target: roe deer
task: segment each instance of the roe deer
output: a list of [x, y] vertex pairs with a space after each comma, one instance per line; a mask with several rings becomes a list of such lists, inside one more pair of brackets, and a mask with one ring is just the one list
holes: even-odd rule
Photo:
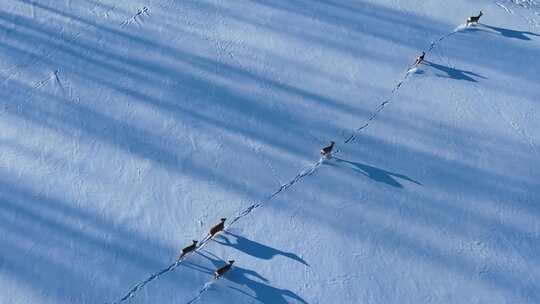
[[472, 16], [467, 19], [466, 26], [469, 26], [471, 24], [477, 24], [480, 18], [483, 14], [482, 11], [480, 11], [478, 16]]
[[230, 260], [227, 262], [229, 263], [224, 266], [218, 269], [214, 272], [214, 278], [217, 279], [221, 277], [223, 275], [228, 271], [229, 271], [232, 266], [232, 265], [234, 262], [234, 260]]
[[332, 140], [330, 145], [325, 147], [321, 149], [320, 154], [325, 157], [329, 157], [333, 149], [335, 142], [333, 141]]

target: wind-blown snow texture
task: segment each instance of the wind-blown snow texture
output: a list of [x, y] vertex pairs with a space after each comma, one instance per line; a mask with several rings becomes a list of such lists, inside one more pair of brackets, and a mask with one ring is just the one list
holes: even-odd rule
[[[403, 0], [357, 1], [313, 0], [189, 1], [4, 0], [0, 9], [0, 303], [9, 303], [431, 303], [540, 303], [540, 34], [540, 6], [537, 1]], [[177, 253], [193, 239], [202, 240], [222, 216], [228, 218], [226, 231], [176, 263]], [[333, 139], [339, 151], [332, 159], [319, 161], [319, 150]], [[236, 261], [231, 270], [215, 282], [212, 273], [231, 259]], [[485, 13], [477, 26], [465, 28], [460, 24], [481, 10]], [[427, 52], [425, 63], [407, 72], [422, 49]]]

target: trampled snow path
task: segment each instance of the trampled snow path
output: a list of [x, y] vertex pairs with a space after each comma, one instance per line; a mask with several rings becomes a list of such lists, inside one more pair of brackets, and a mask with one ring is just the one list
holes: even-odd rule
[[[225, 226], [224, 231], [228, 229], [241, 219], [249, 215], [256, 209], [271, 201], [273, 199], [278, 195], [300, 181], [304, 177], [314, 174], [324, 161], [321, 157], [319, 160], [301, 171], [292, 179], [287, 183], [282, 185], [266, 199], [268, 200], [255, 203], [246, 208], [239, 213]], [[158, 272], [154, 273], [144, 280], [138, 283], [129, 290], [120, 300], [113, 302], [115, 304], [123, 302], [135, 296], [137, 292], [149, 283], [157, 279], [161, 276], [176, 269], [189, 255], [199, 251], [211, 240], [210, 235], [206, 235], [198, 244], [196, 249]], [[199, 293], [198, 298], [211, 286], [208, 283]]]
[[134, 23], [141, 25], [142, 20], [144, 15], [149, 16], [150, 16], [149, 10], [148, 7], [144, 6], [143, 8], [138, 10], [136, 14], [135, 14], [129, 18], [123, 21], [120, 25], [122, 28], [130, 25]]
[[[386, 99], [374, 110], [372, 114], [363, 125], [353, 131], [352, 134], [343, 142], [346, 143], [353, 142], [356, 138], [358, 132], [368, 127], [373, 120], [380, 114], [387, 104], [391, 102], [409, 76], [415, 72], [415, 68], [412, 64], [407, 70], [407, 71], [400, 81], [394, 86], [389, 97]], [[465, 24], [461, 24], [452, 31], [431, 42], [429, 48], [425, 51], [426, 55], [430, 54], [437, 45], [447, 39], [461, 31], [468, 28]], [[536, 8], [540, 9], [540, 5], [533, 1], [523, 1], [519, 2], [513, 1], [509, 1], [515, 5], [518, 5], [522, 7], [531, 9]], [[515, 13], [511, 10], [498, 1], [495, 1], [494, 4], [502, 8], [510, 14]], [[527, 18], [520, 14], [521, 17], [526, 19], [527, 21], [535, 26], [540, 27], [540, 24], [534, 19]]]
[[192, 304], [197, 302], [201, 299], [203, 294], [210, 289], [216, 280], [213, 280], [208, 282], [202, 287], [204, 288], [201, 288], [196, 296], [188, 302], [186, 303], [188, 304]]
[[[335, 24], [333, 16], [348, 17], [336, 9], [330, 15], [315, 16], [307, 7], [307, 21], [294, 21], [282, 27], [297, 24], [311, 33], [310, 28], [302, 25], [323, 22], [321, 28], [329, 31], [317, 31], [328, 50], [305, 50], [306, 39], [309, 47], [317, 48], [319, 40], [303, 37], [304, 33], [291, 33], [298, 41], [288, 43], [296, 47], [300, 54], [311, 55], [299, 64], [284, 69], [290, 76], [266, 67], [281, 59], [296, 63], [298, 54], [285, 52], [292, 49], [289, 45], [259, 45], [256, 42], [266, 39], [266, 27], [272, 27], [281, 19], [281, 11], [275, 10], [271, 17], [262, 10], [249, 30], [244, 31], [246, 21], [236, 17], [236, 9], [250, 11], [250, 4], [224, 9], [229, 2], [221, 2], [210, 8], [187, 8], [182, 4], [164, 13], [163, 7], [152, 8], [152, 20], [145, 15], [137, 17], [142, 24], [133, 23], [124, 27], [126, 40], [131, 38], [129, 32], [138, 32], [132, 37], [152, 37], [133, 44], [125, 43], [133, 51], [125, 52], [120, 42], [116, 50], [111, 38], [117, 38], [122, 20], [128, 20], [144, 3], [131, 3], [123, 12], [120, 4], [117, 15], [107, 20], [100, 15], [109, 7], [87, 12], [75, 7], [58, 8], [68, 17], [52, 18], [59, 26], [50, 27], [50, 46], [39, 50], [27, 60], [4, 61], [6, 67], [0, 81], [17, 73], [18, 68], [30, 65], [32, 72], [26, 72], [6, 82], [5, 102], [15, 99], [12, 103], [23, 108], [5, 108], [2, 122], [13, 132], [11, 137], [5, 136], [8, 147], [18, 153], [26, 153], [22, 149], [34, 149], [39, 158], [39, 167], [30, 162], [31, 155], [11, 157], [4, 149], [3, 165], [14, 169], [5, 175], [19, 177], [18, 182], [27, 184], [25, 191], [36, 196], [18, 202], [19, 193], [9, 196], [11, 191], [8, 184], [4, 192], [24, 211], [30, 203], [39, 202], [44, 196], [57, 196], [60, 202], [52, 208], [65, 202], [66, 209], [82, 213], [81, 216], [62, 211], [45, 214], [36, 212], [35, 219], [20, 213], [14, 207], [6, 213], [8, 221], [4, 226], [20, 225], [14, 232], [27, 227], [31, 233], [17, 237], [5, 236], [1, 283], [4, 296], [0, 302], [88, 303], [100, 298], [101, 302], [116, 300], [133, 286], [125, 301], [185, 302], [197, 295], [192, 301], [219, 303], [230, 297], [234, 303], [259, 301], [263, 303], [286, 303], [279, 300], [286, 295], [284, 287], [306, 298], [311, 303], [333, 303], [322, 299], [336, 296], [339, 303], [369, 302], [373, 298], [376, 302], [396, 303], [389, 297], [408, 299], [411, 302], [440, 301], [445, 292], [459, 291], [467, 281], [492, 284], [495, 276], [495, 288], [506, 284], [524, 296], [534, 297], [535, 284], [509, 284], [504, 280], [529, 279], [522, 273], [528, 267], [513, 267], [517, 259], [521, 266], [533, 262], [524, 252], [538, 234], [532, 219], [516, 228], [523, 228], [524, 233], [502, 227], [520, 220], [506, 202], [533, 205], [534, 191], [526, 191], [527, 185], [508, 185], [523, 191], [523, 195], [498, 195], [503, 193], [505, 181], [514, 179], [514, 176], [505, 179], [494, 173], [509, 174], [505, 169], [515, 164], [523, 178], [515, 177], [518, 182], [534, 176], [534, 169], [522, 168], [517, 157], [507, 165], [497, 163], [502, 149], [517, 146], [525, 161], [535, 157], [528, 152], [526, 142], [534, 150], [537, 139], [530, 122], [537, 118], [534, 103], [534, 84], [514, 83], [503, 68], [515, 65], [517, 70], [509, 70], [527, 82], [527, 73], [518, 73], [516, 62], [503, 55], [506, 64], [498, 65], [493, 60], [507, 50], [516, 54], [532, 45], [524, 41], [498, 39], [499, 35], [493, 35], [477, 27], [478, 32], [467, 30], [436, 46], [424, 65], [417, 71], [408, 70], [404, 75], [402, 68], [408, 65], [408, 59], [403, 67], [396, 52], [388, 59], [384, 54], [369, 56], [386, 45], [408, 53], [403, 58], [412, 59], [418, 50], [425, 49], [430, 41], [451, 29], [456, 18], [445, 15], [444, 18], [423, 17], [445, 14], [437, 8], [406, 8], [414, 14], [404, 14], [401, 4], [399, 8], [385, 4], [365, 12], [362, 7], [360, 13], [378, 12], [388, 6], [389, 10], [378, 19], [390, 19], [380, 25], [381, 31], [373, 29], [363, 17], [349, 19], [341, 28], [349, 31], [336, 33], [336, 38], [326, 42], [322, 37], [337, 31], [329, 27]], [[201, 261], [212, 264], [207, 268], [196, 262], [210, 249], [206, 246], [187, 260], [174, 260], [177, 242], [203, 235], [192, 221], [180, 219], [198, 217], [200, 223], [208, 218], [226, 217], [243, 236], [221, 235], [228, 241], [211, 245], [214, 258]], [[161, 67], [170, 76], [156, 82], [157, 85], [135, 87], [141, 79], [126, 74], [125, 82], [102, 94], [109, 102], [88, 105], [89, 113], [104, 111], [106, 115], [101, 121], [90, 117], [77, 124], [66, 120], [76, 120], [87, 111], [80, 111], [76, 103], [92, 103], [92, 93], [103, 87], [103, 82], [92, 84], [102, 67], [92, 68], [97, 63], [111, 63], [111, 67], [119, 67], [112, 75], [121, 75], [123, 71], [147, 72], [149, 79]], [[306, 137], [336, 138], [342, 143], [353, 132], [356, 142], [364, 145], [347, 145], [347, 151], [374, 166], [371, 172], [360, 167], [349, 175], [343, 168], [348, 160], [344, 157], [340, 166], [338, 157], [315, 168], [315, 159], [300, 160], [305, 155], [317, 153], [312, 147], [322, 145], [322, 139], [311, 145]], [[317, 96], [314, 95], [301, 96], [295, 91], [291, 94], [277, 86], [282, 83], [296, 85], [306, 92], [316, 92], [323, 97], [330, 96], [324, 107], [313, 107], [317, 112], [298, 116], [302, 125], [298, 130], [276, 140], [272, 130], [265, 129], [266, 124], [284, 121], [293, 126], [299, 108], [287, 108], [289, 100], [302, 100], [307, 108]], [[31, 10], [22, 11], [19, 18], [8, 18], [7, 30], [16, 30], [6, 37], [11, 38], [1, 42], [10, 45], [19, 40], [32, 38], [25, 26], [47, 25], [52, 13], [44, 14], [38, 6], [47, 1], [12, 0], [13, 3], [32, 3]], [[231, 106], [248, 104], [252, 101], [267, 104], [263, 107], [240, 113], [237, 116], [255, 117], [247, 123], [229, 124], [236, 116], [207, 114], [207, 109], [199, 105], [211, 105], [215, 101], [205, 95], [206, 83], [212, 88], [216, 103], [225, 108], [229, 106], [220, 102], [222, 98], [219, 94], [233, 88], [238, 94], [231, 97]], [[175, 73], [182, 70], [176, 66], [169, 68], [170, 63], [183, 62], [161, 58], [146, 61], [149, 53], [158, 53], [169, 46], [187, 54], [198, 54], [215, 41], [218, 57], [210, 51], [195, 59], [209, 65], [198, 64], [194, 71]], [[160, 88], [167, 95], [155, 100], [183, 103], [185, 98], [185, 107], [202, 116], [194, 116], [192, 121], [180, 119], [183, 114], [161, 109], [148, 102], [148, 106], [137, 107], [136, 92], [147, 92], [149, 98], [160, 96]], [[126, 186], [126, 192], [115, 195], [110, 189], [90, 179], [123, 176], [127, 182], [132, 177], [144, 189], [135, 191]], [[440, 74], [431, 63], [443, 63], [450, 70], [458, 65], [488, 77], [490, 81], [456, 81], [459, 78], [443, 70]], [[224, 256], [235, 257], [242, 264], [225, 276], [225, 280], [206, 285], [215, 267], [219, 267]], [[508, 7], [512, 16], [500, 11], [500, 8], [493, 8], [503, 22], [488, 22], [509, 29], [512, 20], [519, 21], [521, 27], [529, 27], [516, 13], [529, 13], [505, 0], [499, 1]], [[82, 54], [81, 61], [70, 61], [72, 52], [68, 49], [70, 58], [51, 58], [58, 57], [60, 41], [99, 49]], [[378, 169], [383, 168], [412, 176], [428, 186], [414, 189], [397, 187], [391, 180], [399, 176]], [[173, 84], [171, 79], [178, 75], [198, 75], [197, 81], [185, 83], [190, 91], [193, 84], [201, 84], [202, 94], [173, 90], [182, 86]], [[481, 42], [488, 41], [498, 46], [493, 57], [467, 60], [470, 47], [480, 50], [474, 54], [482, 54]], [[474, 141], [477, 131], [490, 140], [503, 139], [506, 136], [511, 143], [499, 143], [500, 149], [491, 149]], [[468, 171], [488, 182], [470, 183], [471, 187], [459, 192], [459, 181], [454, 182]], [[415, 25], [412, 15], [418, 15], [418, 19], [426, 21], [425, 27], [401, 34], [395, 25], [403, 18], [402, 23]], [[63, 277], [62, 268], [45, 265], [55, 261], [55, 249], [71, 255]], [[467, 218], [458, 222], [470, 226], [459, 229], [449, 228], [454, 222], [438, 224], [432, 213], [441, 217]], [[316, 267], [304, 267], [280, 253], [281, 249], [299, 254]], [[102, 160], [111, 156], [110, 150], [118, 153], [114, 164], [119, 167], [120, 174], [107, 172], [102, 166], [110, 164]], [[364, 55], [362, 47], [343, 49], [349, 41], [371, 42], [381, 39], [379, 45], [366, 47]], [[192, 28], [198, 30], [194, 38], [186, 38], [162, 26], [174, 25], [188, 32]], [[482, 252], [457, 251], [478, 239], [487, 244]], [[236, 167], [227, 161], [240, 159], [248, 165], [241, 168], [239, 175], [220, 177]], [[98, 231], [92, 229], [94, 221], [85, 217], [105, 218], [112, 225]], [[204, 135], [212, 136], [214, 130], [223, 134], [224, 127], [234, 126], [232, 137], [208, 139]], [[254, 87], [255, 93], [245, 92], [244, 87], [236, 84], [256, 74], [256, 87], [249, 83], [245, 87]], [[481, 279], [459, 279], [462, 272], [477, 272], [475, 267], [482, 268]], [[27, 237], [34, 250], [18, 254], [18, 245]], [[374, 64], [379, 68], [375, 78], [357, 76]], [[312, 75], [306, 75], [306, 83], [296, 83], [305, 77], [293, 73], [317, 70], [323, 72], [312, 80]], [[50, 112], [41, 109], [47, 106], [47, 100], [40, 100], [42, 96], [66, 102], [59, 105], [53, 104]], [[400, 236], [401, 228], [390, 223], [411, 223], [407, 237]], [[134, 139], [117, 143], [112, 141], [129, 132], [138, 132]], [[148, 182], [140, 178], [146, 164], [155, 176]], [[236, 73], [245, 70], [249, 73], [246, 77], [231, 77], [227, 73], [229, 64]], [[319, 247], [324, 241], [344, 254], [334, 254]], [[455, 206], [456, 210], [440, 209], [433, 198]], [[67, 130], [66, 138], [74, 143], [62, 145], [56, 134]], [[316, 295], [310, 291], [331, 284], [336, 288]], [[189, 165], [196, 163], [210, 172], [201, 176]], [[334, 82], [346, 83], [331, 89], [314, 86], [326, 80], [331, 88]], [[163, 125], [158, 134], [140, 132], [129, 127], [140, 128], [142, 131]], [[474, 286], [460, 297], [491, 291], [487, 287], [476, 292]], [[17, 96], [17, 86], [13, 93], [8, 92], [20, 81], [27, 90]], [[469, 206], [468, 200], [485, 202], [481, 211]], [[38, 44], [35, 40], [17, 46], [22, 52]], [[416, 286], [405, 286], [399, 279], [405, 273]], [[254, 116], [259, 114], [277, 114], [263, 123]], [[47, 172], [48, 159], [54, 153], [65, 160], [54, 160]], [[274, 41], [287, 42], [288, 34], [275, 34]], [[402, 268], [394, 257], [402, 253], [407, 263]], [[97, 28], [90, 28], [88, 35], [76, 33], [90, 23]], [[252, 179], [237, 177], [252, 174], [254, 170], [264, 176]], [[42, 123], [46, 127], [62, 120], [62, 125], [43, 132]], [[476, 13], [474, 4], [455, 9]], [[222, 77], [237, 83], [217, 87]], [[500, 90], [498, 80], [508, 80], [507, 91]], [[59, 149], [41, 139], [42, 135], [50, 136]], [[201, 134], [200, 141], [194, 142], [193, 138], [180, 137], [189, 134]], [[368, 124], [375, 128], [357, 134], [354, 127], [366, 128]], [[311, 230], [317, 236], [309, 239], [298, 237]], [[411, 128], [400, 128], [399, 133], [386, 132], [402, 125], [413, 125]], [[357, 103], [360, 93], [369, 101], [369, 105]], [[275, 1], [286, 7], [283, 15], [290, 15], [287, 1]], [[105, 58], [99, 48], [110, 49], [111, 58]], [[458, 165], [482, 159], [483, 163], [470, 166]], [[174, 18], [186, 12], [185, 25]], [[162, 16], [172, 16], [171, 21], [153, 22]], [[381, 32], [396, 32], [398, 36], [380, 37]], [[114, 77], [102, 72], [104, 80], [114, 83]], [[85, 261], [86, 252], [101, 260]], [[333, 52], [350, 54], [350, 58], [333, 56]], [[44, 230], [52, 226], [53, 232], [38, 238]], [[486, 248], [497, 242], [507, 243], [498, 248]], [[501, 188], [491, 196], [481, 191]], [[50, 240], [58, 238], [67, 244], [51, 244]], [[439, 275], [447, 277], [436, 283], [430, 279]], [[210, 180], [210, 188], [194, 179]], [[187, 145], [187, 151], [177, 152], [179, 144]], [[493, 230], [480, 235], [476, 232], [485, 227]], [[432, 265], [439, 263], [455, 262], [458, 266]], [[172, 175], [171, 184], [157, 185]], [[93, 124], [102, 125], [106, 130], [97, 132]], [[477, 226], [477, 213], [486, 220]], [[252, 127], [252, 132], [241, 132], [242, 126]], [[352, 174], [363, 173], [367, 177], [365, 181]], [[10, 275], [3, 267], [10, 267], [17, 271]], [[281, 275], [295, 268], [295, 276]], [[526, 89], [521, 100], [515, 91]], [[93, 150], [86, 154], [85, 145], [89, 142]], [[51, 170], [50, 184], [42, 185]], [[440, 243], [430, 241], [429, 234], [441, 240]], [[31, 174], [20, 173], [28, 168], [36, 169]], [[188, 100], [190, 96], [200, 97], [197, 103]], [[241, 151], [234, 155], [236, 147], [228, 142], [238, 144]], [[229, 178], [239, 182], [228, 188]], [[117, 94], [118, 89], [129, 90], [128, 94]], [[485, 109], [489, 114], [483, 117], [476, 116]], [[327, 255], [333, 259], [325, 266], [323, 264]], [[276, 196], [276, 201], [266, 204], [270, 196]], [[218, 158], [220, 152], [228, 153], [226, 158]], [[432, 102], [436, 92], [442, 99]], [[495, 94], [502, 93], [501, 97], [491, 102]], [[153, 161], [171, 166], [154, 166]], [[44, 281], [58, 273], [58, 279]], [[209, 117], [208, 124], [197, 118]], [[248, 247], [253, 244], [267, 245], [266, 247]], [[150, 121], [137, 120], [139, 114]], [[20, 269], [10, 265], [20, 261]], [[402, 291], [385, 290], [397, 286]], [[435, 116], [426, 115], [433, 107]], [[199, 26], [198, 21], [214, 24]], [[64, 115], [58, 111], [74, 109]], [[148, 45], [140, 50], [132, 46]], [[340, 65], [348, 65], [350, 69], [340, 69]], [[312, 165], [301, 171], [302, 164]], [[73, 226], [74, 219], [83, 226]], [[199, 153], [199, 158], [191, 158], [192, 154]], [[199, 14], [201, 11], [208, 11], [208, 16]], [[475, 299], [495, 298], [489, 295]], [[101, 21], [111, 26], [100, 27]], [[94, 30], [102, 37], [94, 38]], [[214, 189], [223, 189], [223, 196]], [[333, 231], [346, 233], [334, 236]], [[244, 295], [235, 295], [236, 288]], [[81, 91], [72, 94], [73, 87]], [[446, 243], [443, 237], [453, 238]], [[510, 271], [514, 276], [501, 274]], [[303, 142], [298, 143], [298, 132]], [[197, 40], [211, 36], [210, 40]], [[524, 211], [537, 211], [532, 207]], [[215, 146], [224, 149], [216, 152]], [[34, 36], [44, 36], [41, 31]], [[123, 184], [115, 186], [120, 191]], [[72, 234], [65, 234], [66, 227]], [[110, 29], [109, 34], [100, 31]], [[428, 208], [437, 210], [422, 212]], [[423, 34], [432, 33], [425, 39]], [[27, 114], [30, 110], [38, 115]], [[140, 145], [151, 140], [149, 145]], [[37, 262], [40, 267], [31, 267]], [[54, 1], [50, 7], [56, 9]], [[81, 182], [89, 186], [80, 187]], [[90, 59], [104, 58], [90, 62]], [[524, 55], [534, 55], [534, 51]], [[401, 273], [391, 273], [395, 269]]]
[[[416, 71], [416, 67], [414, 65], [410, 65], [406, 72], [400, 81], [393, 87], [389, 97], [379, 104], [379, 106], [375, 109], [371, 115], [363, 125], [353, 131], [351, 135], [343, 142], [347, 144], [354, 141], [358, 132], [368, 127], [371, 123], [393, 99], [397, 94], [399, 90], [411, 74], [412, 74]], [[461, 24], [452, 31], [439, 37], [438, 39], [432, 41], [428, 49], [425, 51], [426, 55], [429, 55], [437, 45], [447, 39], [463, 30], [469, 28], [465, 24]], [[496, 0], [495, 5], [504, 8], [508, 13], [514, 13]]]
[[[368, 127], [369, 125], [385, 107], [386, 105], [390, 103], [409, 76], [414, 73], [413, 66], [410, 66], [400, 82], [398, 82], [391, 92], [391, 96], [382, 102], [368, 119], [368, 120], [365, 124], [353, 131], [349, 138], [343, 142], [346, 144], [354, 141], [358, 132]], [[283, 185], [275, 192], [270, 196], [269, 201], [276, 196], [276, 195], [290, 187], [306, 176], [313, 174], [323, 162], [322, 157], [318, 162], [314, 164], [309, 168], [300, 173], [288, 183]], [[430, 46], [426, 52], [426, 55], [430, 53], [435, 47], [439, 43], [457, 33], [466, 27], [459, 26], [451, 32], [444, 35], [431, 43]], [[192, 304], [198, 302], [202, 297], [205, 292], [207, 292], [216, 280], [213, 280], [206, 283], [198, 292], [194, 298], [187, 302], [187, 304]], [[243, 217], [247, 216], [255, 209], [261, 206], [263, 203], [256, 203], [245, 209], [245, 210], [232, 220], [228, 227], [230, 226]], [[339, 153], [338, 149], [334, 154]]]
[[[233, 218], [225, 228], [226, 230], [236, 223], [236, 222], [252, 213], [256, 209], [269, 202], [280, 193], [286, 190], [297, 183], [303, 178], [312, 174], [318, 169], [323, 162], [323, 159], [320, 160], [303, 170], [287, 183], [282, 185], [264, 201], [252, 204], [246, 208]], [[395, 97], [402, 86], [414, 71], [411, 65], [402, 78], [393, 88], [389, 97], [382, 102], [375, 110], [364, 124], [353, 131], [351, 135], [343, 142], [346, 143], [354, 142], [358, 133], [369, 126], [383, 110]], [[127, 300], [134, 296], [141, 289], [147, 284], [163, 275], [176, 269], [189, 255], [188, 255], [176, 261], [164, 269], [150, 276], [145, 280], [134, 286], [125, 296], [115, 303], [119, 303]], [[426, 55], [430, 54], [437, 45], [441, 42], [462, 30], [466, 28], [462, 24], [452, 31], [440, 37], [432, 42], [426, 52]], [[215, 280], [206, 283], [199, 291], [196, 297], [189, 301], [190, 304], [194, 303], [201, 299], [202, 295], [211, 287]], [[207, 235], [199, 244], [193, 253], [201, 250], [211, 239]], [[500, 6], [498, 2], [496, 5]]]
[[[320, 167], [324, 160], [323, 158], [300, 172], [286, 184], [282, 184], [276, 191], [271, 194], [265, 202], [258, 202], [253, 204], [246, 208], [237, 215], [226, 225], [224, 231], [229, 228], [241, 219], [249, 215], [256, 209], [269, 202], [279, 194], [295, 184], [303, 178], [312, 174]], [[157, 279], [161, 276], [165, 274], [173, 271], [190, 255], [201, 250], [210, 240], [208, 234], [198, 245], [195, 250], [161, 270], [153, 274], [146, 279], [138, 283], [130, 289], [128, 293], [119, 300], [113, 303], [115, 304], [123, 302], [135, 296], [136, 293], [149, 283]], [[414, 67], [410, 65], [405, 74], [392, 90], [390, 96], [381, 103], [368, 119], [365, 124], [353, 131], [349, 138], [346, 139], [344, 143], [349, 143], [354, 141], [358, 132], [368, 127], [370, 124], [385, 107], [386, 105], [390, 103], [404, 83], [413, 72], [410, 70]], [[458, 32], [458, 29], [442, 36], [431, 43], [429, 48], [426, 52], [426, 55], [430, 53], [438, 43]], [[214, 281], [210, 281], [199, 291], [197, 296], [187, 303], [193, 303], [199, 300], [202, 296], [211, 286]], [[334, 154], [340, 152], [336, 151]]]
[[[413, 64], [414, 65], [409, 66], [405, 74], [402, 78], [392, 89], [389, 97], [382, 102], [373, 112], [371, 115], [363, 125], [353, 131], [351, 135], [343, 142], [346, 144], [352, 142], [356, 139], [357, 133], [364, 129], [368, 127], [371, 123], [393, 99], [397, 94], [399, 90], [411, 74], [415, 73], [417, 67]], [[466, 29], [466, 25], [460, 25], [451, 32], [448, 33], [431, 42], [429, 48], [425, 51], [426, 55], [430, 54], [436, 45], [455, 34], [464, 29]]]
[[[397, 94], [399, 90], [412, 73], [413, 75], [416, 69], [415, 69], [414, 65], [408, 68], [405, 74], [399, 82], [394, 87], [391, 92], [390, 96], [381, 103], [362, 126], [354, 130], [353, 133], [343, 142], [346, 144], [354, 141], [358, 133], [369, 126], [371, 122], [375, 120], [378, 115], [393, 99]], [[426, 55], [430, 54], [438, 44], [468, 27], [462, 24], [457, 27], [452, 31], [431, 42], [429, 48], [425, 51]], [[282, 191], [291, 186], [303, 177], [312, 174], [320, 166], [322, 159], [313, 166], [311, 172], [303, 171], [287, 184], [284, 185], [273, 194], [270, 199]], [[207, 292], [216, 280], [213, 280], [206, 283], [198, 292], [196, 296], [186, 304], [192, 304], [198, 302], [202, 297], [205, 292]], [[251, 206], [233, 220], [231, 224], [243, 217], [248, 215], [253, 209], [257, 208], [262, 204], [258, 203]], [[529, 139], [528, 141], [529, 145], [531, 145], [535, 153], [536, 151]], [[519, 127], [514, 127], [518, 133], [519, 131]], [[526, 137], [526, 135], [520, 134]]]

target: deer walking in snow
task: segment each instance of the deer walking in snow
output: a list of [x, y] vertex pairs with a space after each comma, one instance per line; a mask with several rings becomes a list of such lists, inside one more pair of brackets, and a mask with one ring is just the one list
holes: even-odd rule
[[483, 14], [481, 10], [477, 16], [471, 16], [467, 19], [466, 24], [466, 26], [469, 26], [471, 24], [476, 24], [480, 21], [479, 20]]

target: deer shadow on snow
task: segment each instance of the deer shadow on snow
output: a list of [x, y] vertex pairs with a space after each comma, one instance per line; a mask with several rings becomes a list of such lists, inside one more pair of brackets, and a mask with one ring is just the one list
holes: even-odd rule
[[268, 281], [263, 277], [254, 271], [239, 267], [235, 267], [234, 272], [231, 272], [227, 279], [237, 284], [244, 285], [253, 291], [256, 295], [252, 295], [241, 289], [236, 287], [229, 287], [232, 289], [261, 302], [262, 303], [285, 304], [289, 303], [288, 299], [293, 299], [305, 304], [307, 304], [307, 302], [295, 293], [289, 290], [277, 288], [267, 285]]
[[[269, 281], [255, 271], [240, 267], [235, 264], [228, 273], [223, 276], [221, 280], [225, 279], [238, 285], [243, 285], [253, 292], [250, 293], [236, 286], [227, 286], [231, 289], [262, 303], [285, 304], [289, 303], [289, 300], [295, 300], [304, 304], [309, 304], [305, 300], [291, 290], [277, 288], [269, 285]], [[218, 257], [207, 251], [202, 252], [198, 251], [197, 254], [208, 260], [217, 268], [223, 266], [224, 262]], [[209, 274], [212, 274], [214, 270], [203, 266], [197, 266], [196, 269]]]
[[424, 65], [428, 66], [440, 71], [444, 72], [446, 75], [435, 74], [436, 76], [441, 77], [446, 77], [458, 80], [462, 80], [474, 82], [478, 82], [479, 81], [472, 77], [475, 77], [483, 79], [487, 79], [488, 78], [478, 74], [471, 71], [462, 70], [447, 66], [442, 65], [429, 61], [425, 60]]
[[485, 29], [489, 29], [493, 31], [497, 32], [503, 36], [509, 38], [513, 38], [521, 40], [533, 40], [528, 36], [535, 36], [540, 37], [540, 34], [532, 33], [534, 32], [525, 31], [521, 31], [503, 28], [489, 25], [485, 24], [479, 23], [477, 27], [474, 28], [474, 30], [482, 30], [486, 31]]
[[[289, 252], [285, 252], [251, 240], [228, 231], [224, 233], [228, 236], [220, 235], [220, 238], [215, 240], [217, 243], [234, 248], [245, 253], [258, 258], [268, 260], [272, 258], [277, 255], [281, 255], [288, 258], [292, 259], [305, 265], [310, 266], [307, 262], [297, 255], [293, 253]], [[235, 238], [234, 242], [230, 241], [231, 237]]]
[[366, 176], [375, 181], [387, 184], [388, 185], [399, 188], [403, 188], [403, 185], [397, 180], [399, 179], [408, 181], [414, 183], [418, 185], [422, 185], [421, 183], [405, 175], [392, 172], [384, 170], [371, 166], [357, 162], [348, 161], [334, 156], [332, 159], [335, 160], [335, 163], [330, 162], [327, 164], [339, 167], [343, 166], [351, 168], [356, 171]]

